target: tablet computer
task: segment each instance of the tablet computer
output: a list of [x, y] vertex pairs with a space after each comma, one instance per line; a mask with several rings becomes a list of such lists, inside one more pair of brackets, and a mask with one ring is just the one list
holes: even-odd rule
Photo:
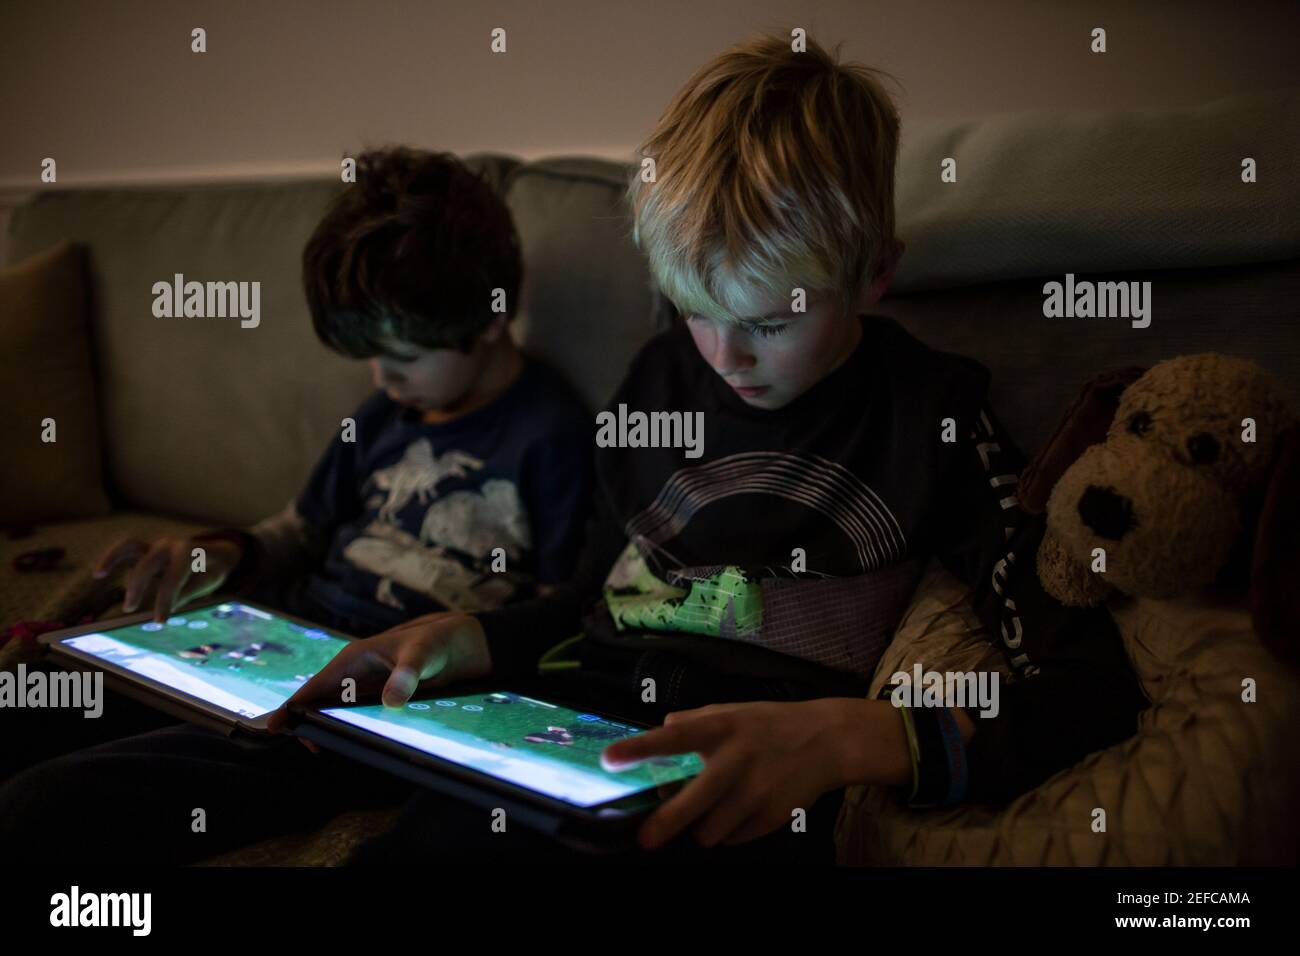
[[642, 725], [549, 700], [494, 688], [467, 694], [461, 689], [439, 697], [414, 700], [397, 709], [378, 705], [295, 709], [295, 733], [318, 744], [484, 808], [484, 827], [491, 825], [490, 812], [504, 809], [507, 826], [516, 821], [587, 851], [605, 852], [634, 845], [639, 821], [704, 768], [697, 753], [654, 758], [618, 772], [603, 769], [600, 754], [609, 743], [650, 729]]
[[38, 639], [56, 659], [78, 668], [102, 670], [114, 689], [181, 718], [231, 732], [236, 728], [264, 734], [266, 718], [337, 654], [351, 638], [251, 602], [219, 601], [175, 613], [163, 623], [154, 623], [151, 611], [48, 633]]

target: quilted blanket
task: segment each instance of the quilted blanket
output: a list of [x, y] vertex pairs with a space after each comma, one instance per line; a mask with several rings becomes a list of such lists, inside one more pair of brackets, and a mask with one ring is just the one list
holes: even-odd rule
[[[1150, 704], [1133, 738], [1089, 756], [1003, 808], [970, 807], [929, 811], [908, 810], [886, 788], [856, 787], [850, 790], [837, 829], [842, 863], [892, 865], [1295, 865], [1298, 855], [1295, 809], [1300, 791], [1300, 751], [1292, 737], [1300, 714], [1300, 680], [1270, 656], [1254, 636], [1246, 610], [1221, 594], [1173, 601], [1125, 599], [1110, 606]], [[961, 584], [937, 566], [929, 571], [877, 672], [874, 691], [892, 674], [922, 660], [932, 669], [968, 670], [998, 665], [997, 654], [982, 638]], [[1105, 831], [1092, 825], [1104, 809]]]

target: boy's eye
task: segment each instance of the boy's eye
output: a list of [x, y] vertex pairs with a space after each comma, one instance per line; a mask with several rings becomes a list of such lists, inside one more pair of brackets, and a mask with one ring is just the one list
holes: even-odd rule
[[[758, 324], [754, 323], [737, 323], [736, 327], [751, 335], [767, 338], [783, 334], [788, 329], [788, 323], [773, 324], [769, 323]], [[704, 316], [692, 313], [683, 315], [683, 320], [689, 323], [707, 321]]]

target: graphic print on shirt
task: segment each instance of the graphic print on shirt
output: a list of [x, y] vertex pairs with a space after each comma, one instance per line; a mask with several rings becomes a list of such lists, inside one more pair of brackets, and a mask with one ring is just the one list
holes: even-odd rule
[[433, 495], [437, 485], [447, 477], [465, 477], [473, 470], [483, 468], [483, 461], [458, 450], [450, 451], [440, 457], [435, 457], [429, 439], [422, 439], [409, 445], [401, 461], [393, 466], [375, 471], [372, 479], [378, 489], [387, 494], [387, 499], [379, 512], [379, 519], [395, 522], [397, 513], [407, 506], [413, 497], [422, 505]]
[[[750, 452], [728, 456], [708, 464], [678, 470], [664, 483], [653, 502], [624, 526], [630, 541], [605, 580], [604, 601], [617, 630], [628, 632], [678, 632], [737, 640], [868, 677], [916, 583], [918, 562], [905, 559], [906, 541], [899, 522], [880, 497], [847, 468], [817, 456], [770, 452]], [[686, 566], [672, 554], [673, 542], [705, 508], [734, 495], [776, 495], [826, 519], [844, 544], [825, 546], [856, 557], [859, 571], [827, 576], [814, 569], [795, 577], [730, 565]]]
[[[508, 569], [531, 547], [531, 531], [517, 486], [509, 480], [489, 478], [476, 489], [460, 489], [441, 495], [437, 488], [448, 479], [467, 479], [485, 466], [481, 460], [454, 448], [437, 456], [428, 437], [410, 443], [398, 463], [375, 471], [367, 481], [367, 507], [376, 515], [342, 553], [354, 566], [377, 576], [376, 601], [404, 610], [393, 584], [426, 595], [450, 609], [472, 612], [497, 607], [511, 598], [520, 579], [509, 571], [495, 574], [491, 569], [493, 549], [504, 549]], [[406, 529], [419, 528], [418, 535]]]
[[735, 566], [683, 569], [672, 573], [669, 581], [658, 579], [648, 567], [635, 542], [629, 542], [606, 578], [604, 590], [606, 604], [617, 628], [678, 631], [717, 636], [742, 637], [758, 634], [762, 624], [762, 597], [760, 585], [743, 570]]
[[900, 524], [882, 499], [856, 475], [838, 463], [813, 455], [798, 455], [779, 452], [748, 452], [726, 456], [704, 465], [678, 469], [665, 483], [652, 504], [626, 524], [629, 539], [660, 548], [681, 533], [700, 509], [733, 495], [766, 494], [787, 499], [825, 516], [838, 527], [857, 558], [863, 574], [900, 563], [906, 551], [906, 542]]

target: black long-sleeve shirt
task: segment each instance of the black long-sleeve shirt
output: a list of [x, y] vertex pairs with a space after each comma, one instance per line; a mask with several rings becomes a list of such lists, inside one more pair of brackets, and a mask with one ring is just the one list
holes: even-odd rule
[[[987, 403], [989, 372], [970, 358], [931, 350], [886, 317], [862, 316], [862, 342], [847, 360], [798, 399], [777, 411], [756, 409], [743, 402], [703, 361], [684, 328], [652, 340], [636, 358], [609, 408], [704, 414], [704, 454], [692, 460], [679, 448], [603, 448], [597, 450], [594, 516], [575, 578], [549, 597], [480, 614], [497, 674], [532, 672], [545, 650], [581, 631], [588, 661], [626, 670], [627, 693], [636, 693], [643, 675], [654, 671], [705, 696], [769, 692], [794, 697], [858, 694], [865, 686], [914, 589], [922, 562], [934, 555], [971, 587], [973, 604], [990, 638], [998, 642], [1016, 676], [1002, 691], [998, 717], [975, 720], [978, 732], [967, 748], [970, 800], [1001, 802], [1087, 754], [1132, 733], [1142, 699], [1107, 611], [1064, 608], [1041, 591], [1034, 561], [1044, 522], [1019, 510], [1014, 489], [1024, 458], [999, 427]], [[686, 587], [723, 567], [734, 568], [761, 595], [762, 625], [746, 626], [730, 616], [714, 634], [644, 631], [614, 624], [601, 589], [631, 553], [656, 577]], [[724, 674], [742, 675], [752, 683], [741, 689], [719, 687]], [[684, 680], [691, 669], [706, 669], [713, 679]], [[682, 690], [668, 705], [691, 706], [689, 694]], [[649, 666], [639, 648], [658, 660], [658, 672]]]

